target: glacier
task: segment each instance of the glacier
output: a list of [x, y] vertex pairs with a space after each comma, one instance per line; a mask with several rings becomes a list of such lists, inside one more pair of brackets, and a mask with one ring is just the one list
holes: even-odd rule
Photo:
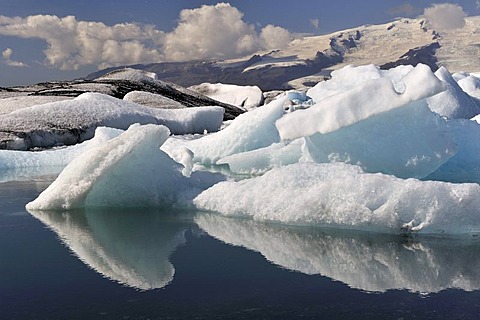
[[[71, 160], [52, 185], [26, 206], [29, 211], [101, 207], [172, 207], [214, 212], [221, 215], [252, 219], [270, 223], [400, 234], [411, 233], [429, 236], [462, 235], [477, 237], [480, 232], [479, 206], [480, 202], [480, 140], [475, 138], [480, 136], [475, 97], [464, 91], [459, 83], [472, 75], [451, 75], [443, 68], [434, 74], [426, 65], [404, 66], [385, 71], [372, 65], [357, 67], [349, 66], [332, 73], [332, 79], [319, 84], [307, 92], [285, 92], [263, 106], [257, 107], [224, 124], [219, 132], [205, 131], [201, 134], [170, 136], [170, 130], [159, 123], [133, 125], [119, 135], [91, 148], [85, 148]], [[444, 107], [443, 112], [434, 109]]]

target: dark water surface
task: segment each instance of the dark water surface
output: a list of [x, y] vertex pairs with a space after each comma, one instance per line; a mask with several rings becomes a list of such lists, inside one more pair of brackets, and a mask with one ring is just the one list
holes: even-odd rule
[[412, 239], [385, 235], [343, 233], [307, 228], [294, 228], [263, 224], [248, 220], [230, 219], [206, 213], [191, 213], [155, 210], [96, 210], [50, 213], [25, 211], [24, 206], [46, 188], [50, 181], [40, 179], [36, 181], [0, 182], [0, 319], [478, 319], [480, 312], [480, 240]]

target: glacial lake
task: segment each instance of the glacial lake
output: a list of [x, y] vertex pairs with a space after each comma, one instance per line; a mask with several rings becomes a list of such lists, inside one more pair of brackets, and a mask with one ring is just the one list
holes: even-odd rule
[[35, 198], [51, 182], [51, 178], [37, 178], [27, 181], [0, 182], [0, 319], [476, 319], [480, 313], [480, 239], [450, 239], [418, 238], [327, 230], [307, 227], [289, 227], [229, 218], [202, 212], [183, 212], [172, 210], [89, 210], [66, 212], [27, 212], [24, 205]]

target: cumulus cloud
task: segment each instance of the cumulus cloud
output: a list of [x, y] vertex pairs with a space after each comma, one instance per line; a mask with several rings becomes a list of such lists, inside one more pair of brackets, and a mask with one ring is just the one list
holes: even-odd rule
[[319, 19], [310, 19], [310, 22], [311, 26], [315, 28], [316, 29], [320, 28], [319, 27]]
[[257, 32], [255, 26], [243, 22], [243, 13], [226, 2], [215, 5], [205, 5], [199, 8], [182, 10], [177, 27], [171, 33], [166, 33], [151, 25], [143, 25], [135, 23], [124, 23], [108, 26], [101, 22], [78, 21], [74, 16], [59, 17], [52, 15], [35, 15], [24, 18], [0, 16], [0, 35], [17, 37], [43, 39], [48, 45], [44, 51], [46, 64], [60, 69], [71, 70], [86, 65], [96, 65], [100, 68], [117, 65], [164, 61], [179, 61], [199, 59], [220, 59], [237, 57], [263, 50], [282, 48], [288, 44], [292, 35], [286, 30], [280, 27], [269, 25]]
[[62, 69], [78, 69], [81, 65], [96, 64], [100, 66], [142, 62], [143, 61], [153, 61], [161, 58], [160, 51], [147, 44], [160, 45], [163, 39], [163, 32], [157, 30], [152, 26], [144, 26], [132, 23], [120, 24], [108, 26], [100, 22], [77, 21], [74, 16], [59, 17], [50, 15], [37, 15], [24, 18], [0, 16], [0, 34], [24, 38], [38, 38], [47, 41], [47, 48], [44, 52], [47, 64]]
[[10, 48], [6, 48], [2, 53], [3, 61], [6, 65], [14, 67], [27, 67], [28, 65], [22, 62], [18, 61], [11, 60], [11, 57], [13, 53], [13, 50]]
[[165, 40], [164, 52], [167, 59], [172, 60], [185, 60], [215, 58], [232, 58], [247, 54], [264, 49], [277, 49], [286, 46], [291, 39], [290, 33], [283, 28], [270, 25], [263, 28], [259, 35], [256, 31], [255, 26], [243, 22], [243, 14], [236, 8], [227, 3], [220, 3], [213, 6], [205, 5], [199, 8], [181, 10], [178, 26], [170, 33], [166, 35]]
[[447, 3], [441, 4], [433, 4], [433, 6], [425, 9], [424, 11], [424, 15], [433, 28], [440, 31], [447, 30], [463, 28], [466, 22], [465, 19], [467, 15], [466, 14], [461, 6], [455, 4]]

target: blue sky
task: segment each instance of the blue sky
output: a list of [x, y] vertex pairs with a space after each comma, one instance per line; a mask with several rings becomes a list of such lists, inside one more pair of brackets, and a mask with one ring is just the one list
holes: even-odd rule
[[[442, 1], [412, 0], [373, 0], [369, 1], [347, 0], [326, 1], [316, 0], [236, 0], [228, 1], [228, 5], [217, 5], [218, 1], [194, 0], [85, 0], [81, 1], [59, 0], [0, 0], [0, 49], [2, 53], [0, 67], [0, 86], [6, 86], [35, 83], [41, 81], [71, 79], [81, 77], [104, 66], [176, 60], [188, 60], [195, 56], [201, 59], [231, 57], [246, 55], [258, 49], [267, 49], [282, 45], [289, 37], [304, 33], [321, 34], [365, 24], [385, 23], [398, 16], [415, 17], [423, 13], [424, 9]], [[480, 15], [480, 1], [475, 0], [449, 1], [447, 2], [460, 5], [467, 15]], [[194, 9], [186, 13], [180, 19], [182, 9]], [[219, 16], [226, 17], [226, 21], [218, 20]], [[101, 22], [102, 24], [89, 24], [89, 22]], [[201, 10], [202, 5], [209, 5]]]

